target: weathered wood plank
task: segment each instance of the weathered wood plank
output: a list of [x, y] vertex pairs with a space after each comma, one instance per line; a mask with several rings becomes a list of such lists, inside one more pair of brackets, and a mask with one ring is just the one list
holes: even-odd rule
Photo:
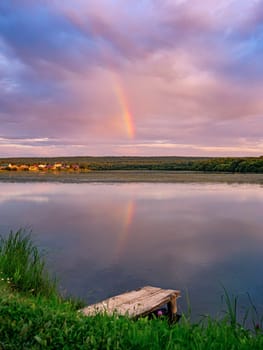
[[115, 313], [119, 315], [126, 315], [132, 317], [145, 316], [155, 310], [159, 307], [169, 302], [171, 306], [171, 312], [174, 313], [177, 311], [176, 300], [180, 295], [180, 291], [170, 289], [166, 290], [155, 287], [147, 286], [138, 290], [129, 292], [112, 297], [96, 304], [91, 305], [86, 307], [81, 310], [84, 314], [89, 316], [94, 315], [100, 313], [106, 313], [110, 315]]

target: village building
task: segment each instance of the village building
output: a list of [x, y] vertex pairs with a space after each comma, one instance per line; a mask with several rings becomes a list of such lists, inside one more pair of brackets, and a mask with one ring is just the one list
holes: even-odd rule
[[30, 170], [29, 169], [29, 166], [24, 164], [17, 166], [17, 170], [26, 171]]
[[47, 165], [45, 164], [39, 164], [38, 166], [39, 170], [44, 170], [45, 169]]
[[38, 171], [38, 166], [36, 165], [30, 165], [29, 168], [30, 171]]
[[54, 169], [62, 168], [63, 164], [61, 163], [55, 163], [53, 166]]

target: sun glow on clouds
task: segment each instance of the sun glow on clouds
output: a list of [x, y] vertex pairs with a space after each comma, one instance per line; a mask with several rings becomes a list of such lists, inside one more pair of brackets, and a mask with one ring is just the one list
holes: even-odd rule
[[48, 142], [49, 140], [50, 139], [46, 137], [44, 138], [6, 138], [0, 137], [0, 143], [14, 144], [25, 143], [31, 143]]
[[247, 156], [258, 156], [261, 151], [262, 154], [263, 146], [263, 139], [262, 142], [254, 144], [241, 144], [237, 146], [217, 146], [219, 145], [211, 146], [207, 146], [192, 144], [168, 143], [159, 141], [154, 143], [144, 143], [133, 145], [124, 145], [123, 148], [136, 148], [138, 153], [148, 154], [147, 149], [151, 150], [155, 150], [153, 153], [160, 155], [162, 154], [163, 150], [166, 150], [166, 154], [172, 155], [175, 154], [180, 154], [186, 156], [192, 155], [196, 156], [200, 154], [212, 154], [215, 156]]

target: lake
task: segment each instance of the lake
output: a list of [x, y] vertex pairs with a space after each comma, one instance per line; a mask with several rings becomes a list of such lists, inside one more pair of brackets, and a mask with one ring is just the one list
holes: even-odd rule
[[21, 227], [31, 229], [37, 245], [46, 250], [49, 269], [59, 278], [61, 291], [82, 298], [91, 303], [119, 293], [146, 285], [151, 285], [182, 290], [182, 297], [179, 301], [180, 310], [186, 312], [188, 295], [190, 299], [193, 317], [208, 313], [214, 315], [223, 308], [221, 299], [223, 284], [230, 294], [239, 295], [241, 305], [245, 305], [246, 293], [250, 295], [257, 307], [261, 309], [263, 302], [263, 280], [262, 276], [263, 254], [263, 186], [255, 184], [194, 183], [75, 183], [0, 183], [0, 230], [2, 234]]

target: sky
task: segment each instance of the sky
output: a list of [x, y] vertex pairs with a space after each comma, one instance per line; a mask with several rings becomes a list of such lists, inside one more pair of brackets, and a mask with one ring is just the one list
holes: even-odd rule
[[109, 156], [258, 156], [263, 154], [263, 0], [65, 0], [0, 0], [0, 157], [35, 156]]

